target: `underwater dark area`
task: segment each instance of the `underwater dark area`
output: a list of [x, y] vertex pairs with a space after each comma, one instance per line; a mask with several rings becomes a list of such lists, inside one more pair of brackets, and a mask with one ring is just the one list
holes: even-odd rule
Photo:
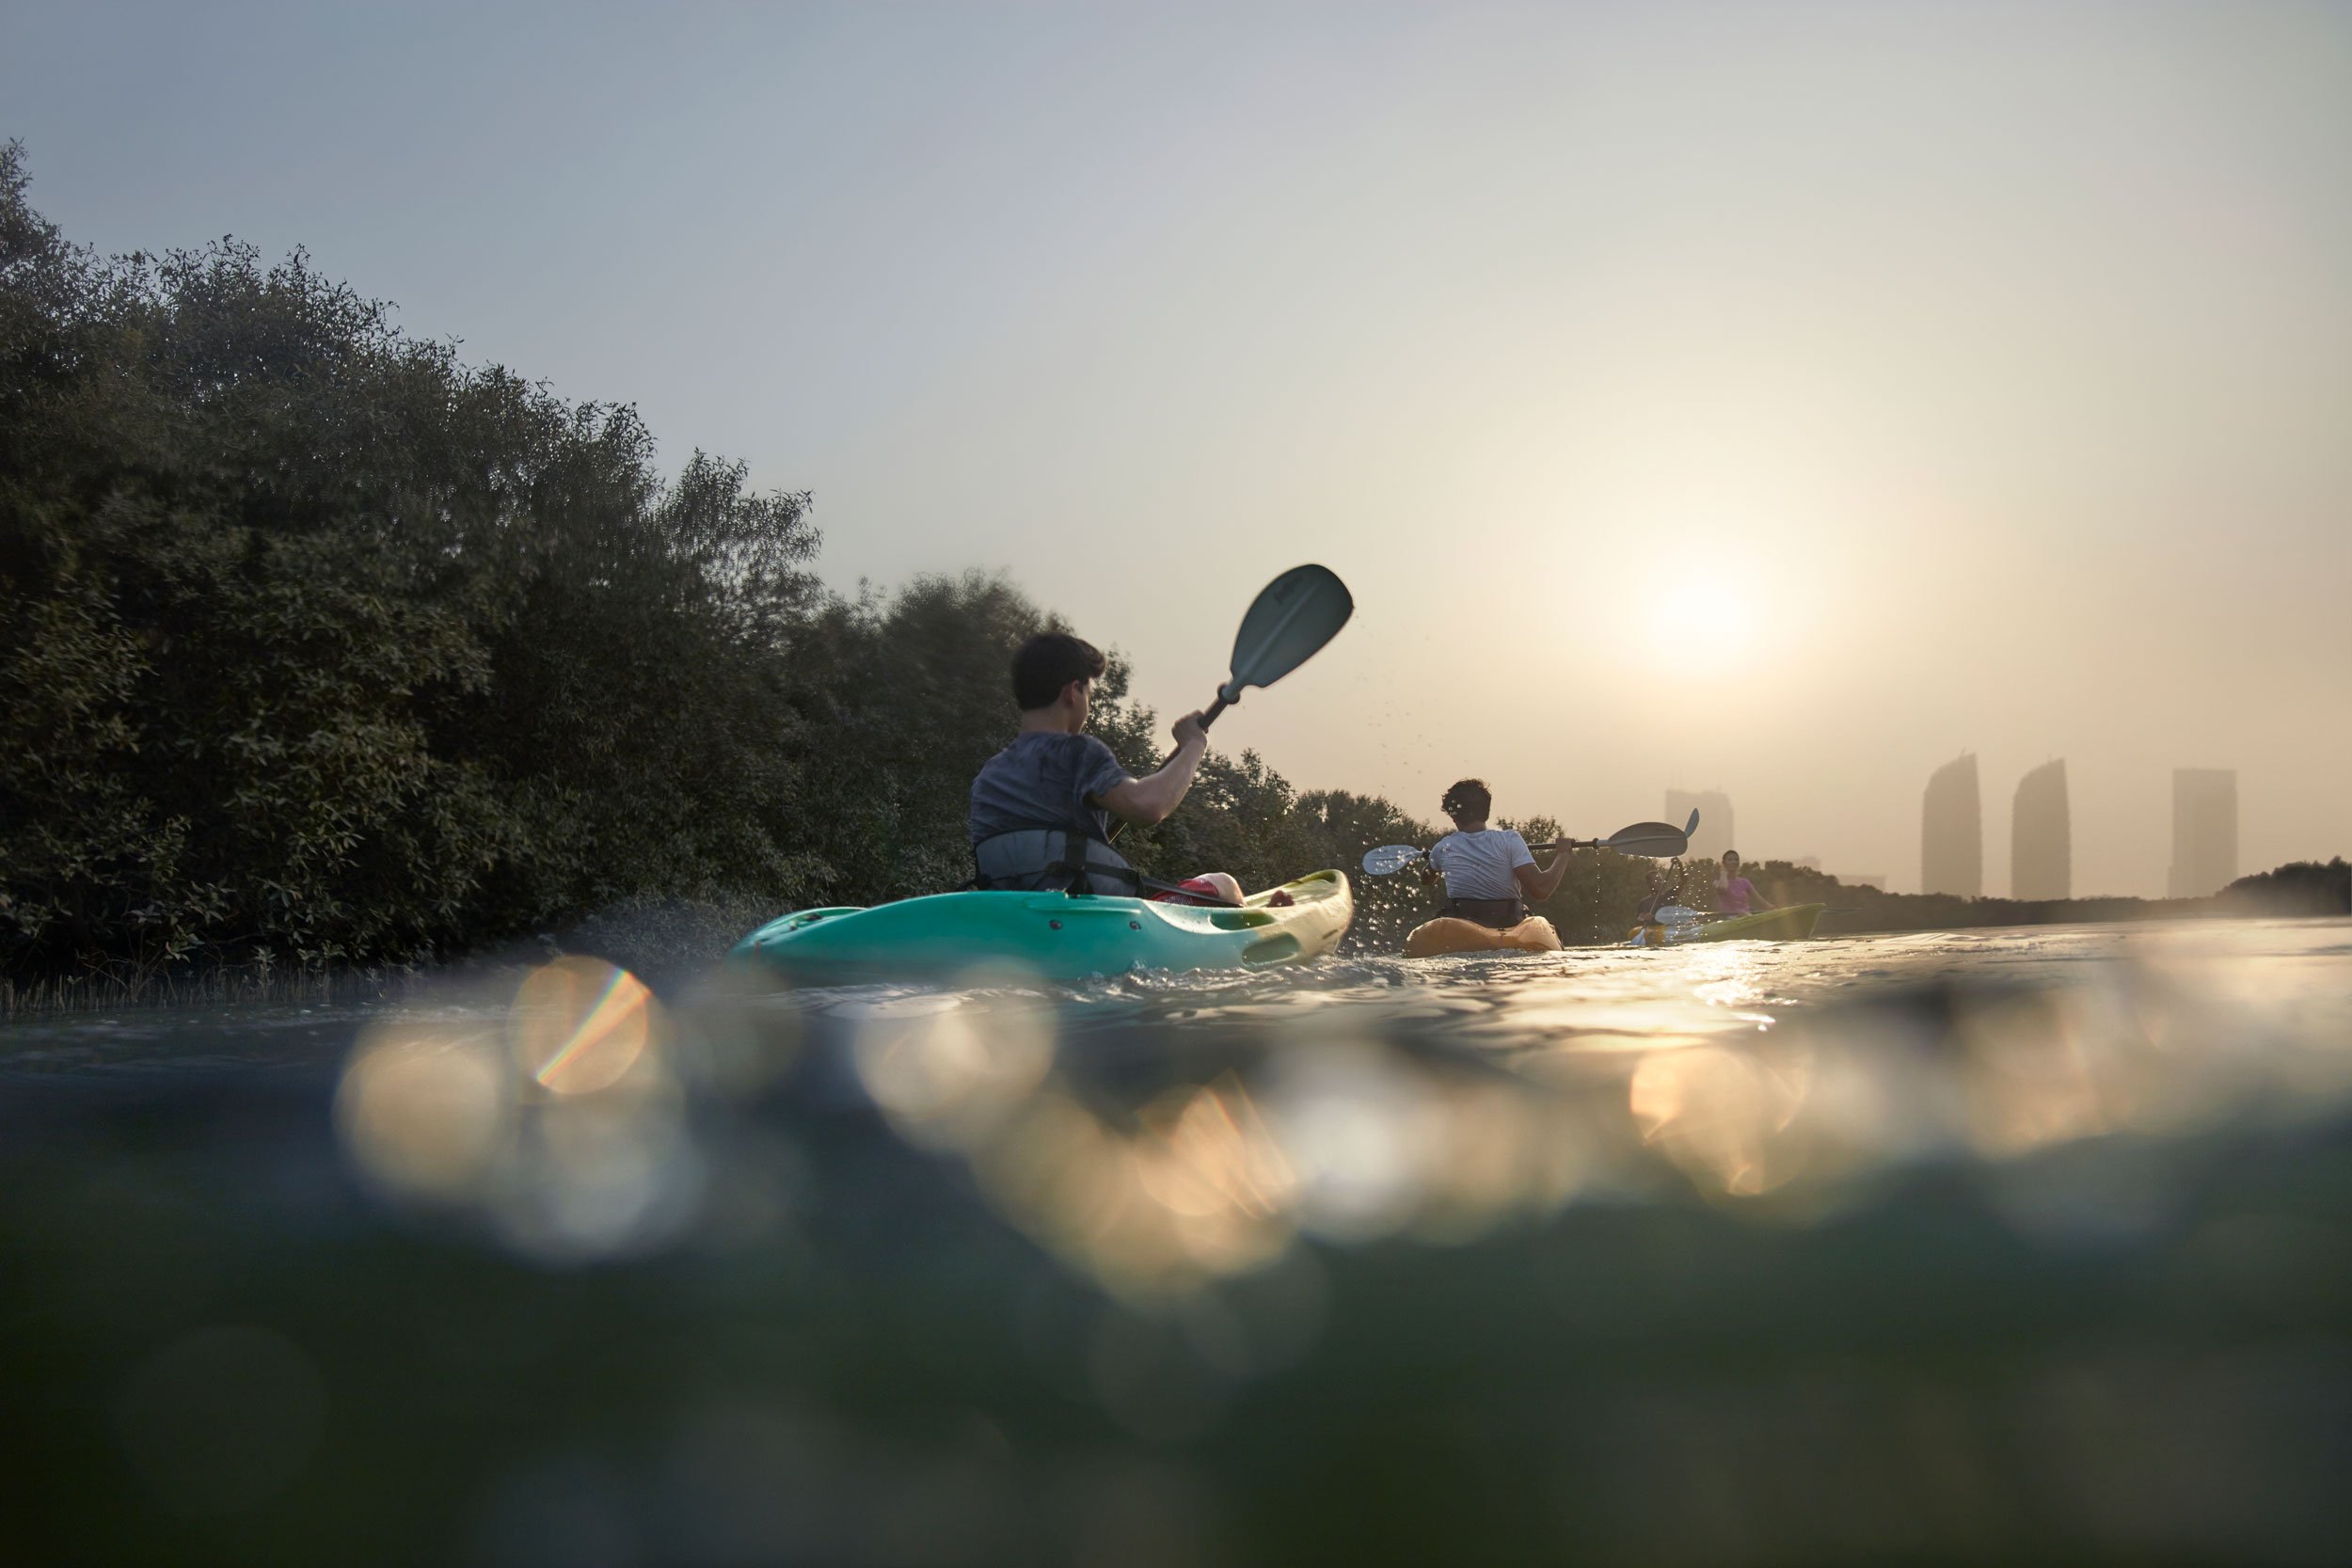
[[1270, 974], [783, 991], [723, 972], [661, 986], [590, 956], [420, 982], [399, 1002], [27, 1016], [0, 1028], [0, 1216], [10, 1561], [268, 1563], [2323, 1562], [2344, 1556], [2352, 1518], [2352, 923], [2239, 922], [1910, 935], [1417, 961], [1365, 957]]

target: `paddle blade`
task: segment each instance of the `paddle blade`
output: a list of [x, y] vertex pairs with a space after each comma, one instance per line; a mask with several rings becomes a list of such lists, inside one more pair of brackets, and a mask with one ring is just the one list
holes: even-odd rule
[[1423, 851], [1411, 846], [1392, 845], [1368, 850], [1363, 857], [1361, 866], [1366, 875], [1384, 876], [1395, 874], [1422, 856]]
[[1688, 834], [1686, 831], [1662, 822], [1645, 822], [1628, 827], [1601, 842], [1599, 847], [1624, 854], [1665, 858], [1680, 856], [1688, 850]]
[[1683, 830], [1686, 838], [1694, 834], [1700, 819], [1700, 812], [1694, 807]]
[[1286, 571], [1263, 589], [1243, 620], [1233, 647], [1231, 678], [1217, 695], [1227, 705], [1238, 701], [1244, 688], [1268, 686], [1297, 668], [1327, 643], [1352, 615], [1353, 600], [1340, 578], [1321, 565], [1308, 564]]

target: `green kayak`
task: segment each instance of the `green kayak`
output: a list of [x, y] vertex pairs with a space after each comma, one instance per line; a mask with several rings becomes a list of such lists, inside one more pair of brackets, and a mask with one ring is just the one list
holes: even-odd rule
[[730, 958], [803, 984], [1008, 971], [1060, 980], [1141, 970], [1186, 971], [1255, 968], [1313, 959], [1336, 948], [1353, 917], [1352, 893], [1344, 874], [1328, 869], [1251, 896], [1239, 908], [1203, 908], [1115, 896], [1012, 892], [962, 892], [912, 898], [879, 906], [821, 908], [786, 914], [753, 932], [735, 947]]
[[1811, 936], [1826, 906], [1817, 903], [1783, 907], [1758, 912], [1702, 923], [1688, 940], [1702, 942], [1740, 940], [1804, 940]]
[[1769, 941], [1809, 939], [1827, 906], [1817, 903], [1783, 907], [1746, 915], [1708, 919], [1677, 906], [1661, 911], [1661, 919], [1633, 927], [1626, 945], [1639, 947], [1677, 946], [1693, 942], [1747, 940]]

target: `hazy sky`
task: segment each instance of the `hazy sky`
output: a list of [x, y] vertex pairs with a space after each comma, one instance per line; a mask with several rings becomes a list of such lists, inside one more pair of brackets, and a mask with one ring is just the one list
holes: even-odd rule
[[1667, 784], [1727, 789], [1745, 849], [1917, 884], [1920, 792], [1931, 768], [1966, 748], [1983, 766], [1988, 892], [2007, 891], [2010, 795], [2026, 768], [2063, 754], [2073, 784], [2077, 892], [2163, 892], [2174, 766], [2239, 769], [2244, 870], [2352, 847], [2352, 6], [1076, 7], [119, 6], [0, 3], [0, 135], [25, 141], [40, 210], [104, 250], [242, 237], [398, 302], [404, 324], [583, 397], [637, 402], [675, 463], [697, 446], [748, 460], [761, 483], [814, 490], [833, 582], [991, 566], [1135, 658], [1143, 696], [1168, 711], [1208, 701], [1248, 598], [1279, 568], [1317, 559], [1352, 584], [1358, 618], [1320, 659], [1218, 723], [1297, 783], [1388, 792], [1422, 814], [1461, 772], [1492, 780], [1504, 812], [1546, 810], [1592, 833], [1658, 814]]

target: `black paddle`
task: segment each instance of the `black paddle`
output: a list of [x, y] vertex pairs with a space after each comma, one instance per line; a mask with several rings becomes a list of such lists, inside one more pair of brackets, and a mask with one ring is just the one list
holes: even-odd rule
[[[1326, 646], [1353, 614], [1352, 596], [1338, 576], [1319, 564], [1306, 564], [1285, 571], [1260, 592], [1245, 615], [1233, 645], [1229, 678], [1200, 720], [1203, 731], [1228, 707], [1238, 703], [1245, 689], [1268, 687], [1291, 673]], [[1109, 834], [1115, 839], [1124, 823], [1113, 822]]]
[[1228, 682], [1219, 688], [1216, 702], [1202, 713], [1200, 722], [1204, 730], [1249, 687], [1265, 688], [1290, 673], [1327, 644], [1353, 614], [1352, 597], [1339, 577], [1321, 565], [1310, 564], [1289, 569], [1268, 584], [1254, 600], [1236, 633]]

